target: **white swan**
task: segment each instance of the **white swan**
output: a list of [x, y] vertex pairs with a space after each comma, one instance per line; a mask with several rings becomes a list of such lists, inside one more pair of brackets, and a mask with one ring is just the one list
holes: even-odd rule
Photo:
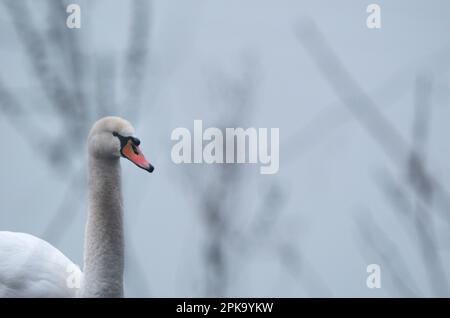
[[88, 138], [88, 214], [85, 232], [84, 261], [84, 273], [57, 249], [45, 241], [28, 234], [0, 231], [0, 297], [123, 297], [123, 278], [124, 256], [122, 214], [121, 179], [119, 157], [125, 157], [143, 169], [152, 172], [154, 167], [145, 159], [139, 148], [140, 141], [133, 136], [134, 130], [130, 122], [118, 117], [105, 117], [94, 124]]

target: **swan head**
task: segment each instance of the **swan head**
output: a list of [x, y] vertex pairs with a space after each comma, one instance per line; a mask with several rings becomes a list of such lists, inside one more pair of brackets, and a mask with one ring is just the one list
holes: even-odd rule
[[140, 140], [134, 136], [134, 128], [128, 121], [119, 117], [105, 117], [97, 121], [93, 126], [89, 134], [88, 141], [88, 150], [90, 155], [102, 159], [117, 159], [123, 157], [131, 161], [139, 167], [150, 172], [151, 172], [155, 169], [146, 159], [139, 148]]

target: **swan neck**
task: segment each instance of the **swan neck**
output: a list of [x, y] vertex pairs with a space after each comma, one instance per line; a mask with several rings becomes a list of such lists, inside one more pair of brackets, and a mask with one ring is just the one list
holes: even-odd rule
[[85, 235], [84, 278], [81, 292], [84, 297], [123, 297], [123, 279], [124, 259], [122, 205], [121, 180], [121, 172], [119, 159], [107, 159], [90, 156], [89, 161], [88, 184], [88, 214]]

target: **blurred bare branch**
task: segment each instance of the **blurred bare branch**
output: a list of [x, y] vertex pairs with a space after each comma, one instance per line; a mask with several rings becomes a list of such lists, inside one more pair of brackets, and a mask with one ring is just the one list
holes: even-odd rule
[[[431, 82], [427, 77], [419, 77], [416, 83], [416, 100], [413, 130], [413, 142], [410, 146], [405, 139], [379, 110], [374, 102], [363, 90], [358, 83], [350, 74], [312, 21], [303, 21], [296, 29], [298, 37], [324, 77], [337, 94], [343, 103], [363, 126], [374, 140], [380, 145], [387, 155], [402, 172], [407, 161], [408, 177], [404, 182], [415, 194], [414, 210], [413, 217], [409, 218], [415, 227], [419, 245], [419, 250], [426, 267], [431, 287], [438, 296], [448, 294], [447, 280], [434, 233], [430, 212], [433, 207], [432, 195], [437, 195], [440, 209], [440, 216], [450, 223], [450, 219], [447, 212], [450, 205], [448, 192], [436, 177], [427, 170], [425, 163], [425, 148], [429, 130]], [[378, 240], [384, 239], [384, 243], [378, 243], [370, 238], [368, 232], [369, 226], [360, 223], [358, 228], [366, 228], [362, 235], [374, 250], [386, 246], [390, 246], [390, 252], [385, 252], [378, 251], [379, 257], [391, 267], [392, 258], [399, 260], [400, 256], [394, 243], [388, 241], [387, 235], [379, 231]], [[403, 199], [406, 195], [402, 193], [402, 188], [394, 185], [389, 191], [385, 191], [395, 208], [408, 206], [408, 201]], [[391, 268], [396, 282], [403, 293], [411, 295], [412, 289], [406, 285], [403, 275]], [[391, 193], [401, 193], [400, 199]], [[372, 229], [377, 223], [371, 222]]]
[[[297, 158], [316, 146], [339, 128], [348, 123], [350, 123], [354, 120], [354, 116], [348, 110], [343, 108], [342, 101], [338, 101], [328, 105], [322, 110], [305, 125], [292, 135], [287, 138], [281, 148], [286, 149], [284, 157], [284, 162], [288, 164], [296, 162]], [[445, 73], [450, 67], [445, 58], [450, 52], [450, 48], [447, 46], [426, 57], [426, 64], [422, 61], [415, 61], [393, 74], [370, 93], [370, 96], [377, 96], [381, 103], [386, 106], [394, 104], [397, 100], [408, 92], [410, 88], [404, 84], [399, 87], [400, 83], [411, 77], [412, 70], [419, 65], [425, 64], [424, 68], [428, 68], [433, 69], [439, 66], [439, 69], [434, 71], [434, 74]], [[298, 146], [294, 148], [286, 146], [295, 142]]]
[[[258, 253], [268, 253], [274, 256], [288, 273], [301, 281], [301, 286], [308, 292], [316, 292], [322, 295], [331, 295], [325, 284], [299, 251], [297, 239], [287, 240], [281, 236], [284, 232], [278, 230], [284, 225], [279, 223], [285, 200], [284, 191], [275, 181], [264, 181], [265, 191], [258, 191], [258, 204], [255, 213], [249, 213], [244, 203], [248, 195], [249, 184], [253, 178], [249, 176], [247, 169], [243, 169], [238, 165], [218, 165], [205, 176], [204, 171], [200, 174], [196, 167], [186, 170], [184, 189], [188, 189], [196, 199], [207, 236], [204, 248], [204, 257], [206, 271], [205, 294], [209, 297], [224, 297], [229, 293], [234, 278], [230, 275], [239, 271], [233, 258], [238, 258], [240, 262], [250, 261]], [[214, 105], [213, 113], [215, 121], [213, 126], [223, 130], [227, 127], [245, 127], [251, 120], [257, 110], [254, 100], [255, 91], [258, 87], [257, 83], [259, 68], [252, 57], [244, 56], [240, 77], [213, 71], [209, 79], [210, 105]], [[242, 220], [248, 215], [253, 215], [247, 223]], [[198, 184], [201, 188], [193, 188], [191, 184]]]
[[114, 59], [109, 56], [103, 56], [98, 58], [96, 65], [97, 66], [96, 75], [96, 88], [97, 110], [97, 117], [100, 118], [112, 114], [116, 113], [117, 109], [116, 100], [117, 100], [116, 93], [116, 86], [115, 88], [116, 81], [115, 66]]
[[[48, 137], [44, 131], [33, 123], [28, 121], [28, 116], [27, 115], [28, 111], [10, 92], [1, 79], [0, 80], [0, 111], [14, 128], [15, 127], [17, 132], [23, 136], [25, 141], [34, 149], [37, 150], [42, 149], [43, 142]], [[47, 152], [38, 151], [41, 155], [46, 156]]]
[[153, 88], [144, 87], [144, 81], [146, 78], [146, 72], [148, 64], [149, 46], [148, 46], [151, 28], [151, 3], [147, 0], [137, 0], [132, 2], [132, 12], [130, 28], [129, 43], [124, 63], [124, 85], [126, 92], [126, 98], [123, 106], [127, 110], [126, 117], [133, 119], [138, 118], [138, 115], [142, 101], [141, 101], [143, 90]]
[[[379, 185], [389, 200], [393, 205], [394, 210], [398, 211], [403, 217], [402, 224], [409, 228], [412, 239], [417, 241], [417, 247], [424, 265], [425, 270], [428, 276], [428, 281], [435, 296], [447, 295], [449, 291], [447, 274], [439, 251], [440, 249], [436, 238], [437, 234], [433, 224], [432, 204], [433, 192], [433, 188], [426, 183], [424, 178], [420, 177], [421, 170], [417, 168], [417, 164], [416, 157], [411, 156], [407, 169], [408, 180], [411, 185], [413, 197], [411, 201], [407, 192], [408, 187], [398, 185], [391, 176], [386, 175], [384, 183]], [[423, 76], [419, 76], [416, 81], [415, 90], [415, 101], [412, 136], [415, 152], [425, 164], [426, 157], [426, 146], [429, 134], [431, 107], [430, 99], [431, 93], [431, 80], [427, 77]], [[398, 257], [395, 253], [392, 257]], [[422, 202], [427, 202], [427, 206]]]
[[[419, 76], [416, 81], [415, 94], [416, 92], [414, 118], [412, 134], [413, 136], [414, 146], [417, 156], [411, 155], [408, 167], [408, 173], [410, 182], [415, 191], [415, 196], [414, 221], [417, 232], [419, 244], [424, 264], [427, 269], [430, 285], [434, 292], [435, 296], [448, 295], [449, 291], [448, 284], [448, 280], [436, 240], [431, 211], [433, 196], [433, 188], [421, 174], [422, 172], [418, 163], [418, 158], [424, 163], [426, 159], [426, 147], [429, 135], [431, 116], [431, 100], [432, 81], [429, 77], [423, 76]], [[421, 202], [427, 202], [426, 205]]]
[[71, 139], [75, 142], [80, 135], [83, 130], [79, 129], [80, 120], [74, 120], [80, 118], [80, 108], [74, 101], [73, 96], [58, 73], [55, 68], [48, 50], [48, 44], [45, 38], [33, 22], [32, 17], [27, 6], [22, 1], [9, 1], [5, 3], [16, 30], [24, 46], [24, 50], [27, 55], [35, 75], [39, 81], [43, 90], [59, 115], [63, 118], [71, 118], [72, 120], [65, 120], [66, 131]]
[[[341, 100], [343, 105], [347, 106], [352, 113], [372, 137], [382, 148], [386, 154], [399, 169], [403, 169], [405, 162], [409, 160], [414, 160], [417, 166], [416, 168], [417, 176], [422, 179], [420, 183], [426, 183], [433, 188], [436, 198], [436, 203], [439, 207], [440, 215], [446, 222], [450, 223], [450, 216], [447, 212], [450, 206], [450, 196], [448, 191], [439, 180], [426, 169], [416, 151], [407, 143], [405, 139], [399, 132], [378, 109], [375, 104], [346, 69], [331, 47], [312, 21], [304, 20], [296, 29], [298, 37], [324, 77], [335, 91]], [[426, 199], [423, 203], [427, 204]], [[420, 200], [424, 200], [422, 196]]]
[[371, 216], [370, 213], [364, 213], [364, 218], [357, 214], [356, 218], [357, 228], [360, 232], [364, 244], [360, 245], [362, 251], [367, 254], [367, 247], [370, 246], [370, 254], [366, 257], [373, 257], [372, 254], [375, 253], [376, 257], [386, 270], [387, 274], [392, 277], [392, 286], [398, 291], [399, 295], [406, 297], [418, 297], [420, 291], [414, 278], [408, 270], [408, 261], [403, 258], [400, 247], [388, 236]]

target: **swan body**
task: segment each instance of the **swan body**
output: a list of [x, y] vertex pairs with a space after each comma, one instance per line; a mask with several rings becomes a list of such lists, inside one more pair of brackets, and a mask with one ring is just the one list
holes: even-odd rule
[[78, 266], [76, 265], [57, 249], [45, 241], [34, 236], [24, 233], [20, 233], [0, 231], [0, 297], [76, 297], [77, 288], [69, 288], [68, 282], [69, 274], [74, 274], [76, 279], [82, 279], [82, 273]]
[[88, 138], [88, 213], [85, 231], [84, 254], [84, 272], [60, 251], [44, 240], [28, 234], [4, 231], [0, 231], [0, 297], [123, 297], [124, 244], [123, 243], [123, 209], [121, 187], [121, 172], [119, 159], [123, 157], [128, 159], [144, 170], [152, 172], [154, 168], [145, 158], [139, 148], [140, 140], [133, 136], [135, 130], [128, 121], [118, 117], [105, 117], [96, 122], [92, 128]]

